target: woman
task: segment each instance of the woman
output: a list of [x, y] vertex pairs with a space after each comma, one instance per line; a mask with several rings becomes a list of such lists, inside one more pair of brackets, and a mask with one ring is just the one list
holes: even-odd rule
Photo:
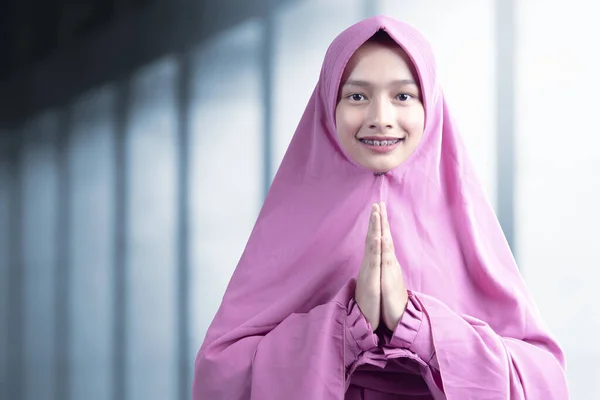
[[382, 15], [355, 24], [340, 34], [327, 50], [320, 78], [273, 183], [247, 245], [196, 360], [193, 399], [205, 399], [454, 399], [568, 399], [563, 353], [544, 326], [513, 259], [495, 215], [475, 175], [437, 79], [433, 54], [426, 40], [410, 26]]

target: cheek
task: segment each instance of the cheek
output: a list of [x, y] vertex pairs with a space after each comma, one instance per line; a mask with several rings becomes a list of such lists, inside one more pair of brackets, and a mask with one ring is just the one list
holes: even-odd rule
[[404, 130], [408, 132], [412, 136], [420, 138], [423, 134], [425, 122], [425, 118], [424, 111], [422, 107], [413, 109], [407, 114], [403, 120], [403, 125]]
[[339, 110], [339, 108], [336, 112], [336, 123], [339, 140], [347, 143], [353, 141], [356, 134], [359, 131], [362, 124], [362, 120], [360, 114], [357, 110]]

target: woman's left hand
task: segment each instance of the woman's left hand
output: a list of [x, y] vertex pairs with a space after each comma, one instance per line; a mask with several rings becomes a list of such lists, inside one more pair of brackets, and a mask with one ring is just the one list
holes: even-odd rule
[[406, 308], [408, 301], [408, 294], [400, 265], [396, 256], [387, 213], [386, 205], [381, 201], [380, 206], [382, 237], [381, 277], [381, 294], [382, 298], [381, 317], [386, 327], [393, 332], [398, 324]]

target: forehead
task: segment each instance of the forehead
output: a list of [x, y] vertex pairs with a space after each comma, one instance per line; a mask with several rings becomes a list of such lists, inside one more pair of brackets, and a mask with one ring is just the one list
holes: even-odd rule
[[371, 41], [367, 41], [356, 50], [349, 60], [344, 70], [342, 77], [341, 84], [343, 85], [349, 77], [359, 75], [365, 78], [371, 77], [378, 78], [385, 76], [392, 76], [398, 79], [412, 79], [416, 81], [417, 76], [414, 65], [405, 51], [397, 44], [390, 39], [389, 42]]

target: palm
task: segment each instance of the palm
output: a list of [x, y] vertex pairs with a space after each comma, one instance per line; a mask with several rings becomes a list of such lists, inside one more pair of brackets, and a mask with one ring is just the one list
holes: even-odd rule
[[393, 331], [396, 327], [406, 307], [408, 296], [400, 266], [396, 256], [388, 218], [386, 206], [382, 203], [381, 207], [382, 244], [381, 267], [381, 293], [382, 299], [381, 303], [382, 307], [381, 313], [383, 322], [387, 328]]
[[389, 329], [393, 331], [397, 325], [406, 307], [408, 297], [401, 269], [396, 256], [385, 204], [380, 203], [373, 206], [370, 218], [369, 228], [365, 245], [365, 253], [362, 265], [357, 280], [355, 299], [361, 311], [374, 332], [380, 324], [380, 320]]

